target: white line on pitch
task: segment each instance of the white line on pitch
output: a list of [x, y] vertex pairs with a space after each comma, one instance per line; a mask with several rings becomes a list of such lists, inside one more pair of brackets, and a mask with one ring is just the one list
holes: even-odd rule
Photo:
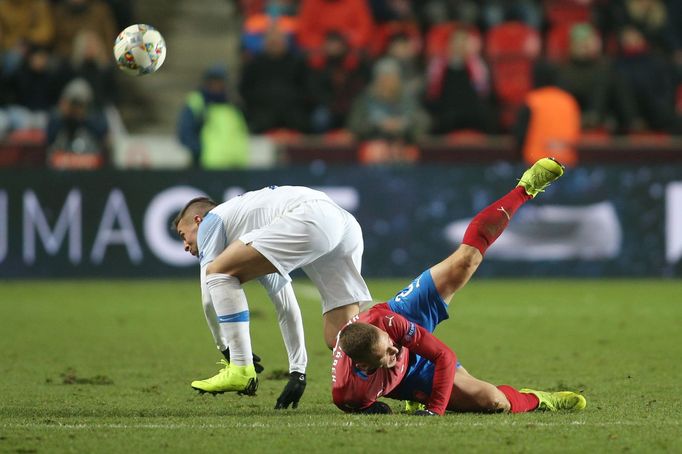
[[[268, 429], [273, 428], [310, 428], [367, 426], [367, 422], [341, 421], [337, 422], [308, 422], [275, 424], [263, 422], [224, 424], [141, 423], [137, 424], [97, 423], [16, 423], [0, 424], [0, 428], [15, 429], [59, 429], [63, 430], [100, 429], [159, 429], [164, 430], [197, 429], [256, 428]], [[466, 422], [449, 420], [447, 425], [465, 427], [502, 426], [539, 427], [560, 427], [573, 426], [596, 427], [623, 426], [638, 426], [657, 425], [680, 426], [680, 421], [653, 421], [649, 420], [637, 421], [589, 422], [581, 421], [559, 422], [545, 422], [517, 421], [513, 422], [493, 421], [485, 423], [479, 422]], [[399, 427], [420, 427], [430, 425], [423, 422], [411, 422], [402, 420], [375, 424], [382, 427], [390, 426]]]

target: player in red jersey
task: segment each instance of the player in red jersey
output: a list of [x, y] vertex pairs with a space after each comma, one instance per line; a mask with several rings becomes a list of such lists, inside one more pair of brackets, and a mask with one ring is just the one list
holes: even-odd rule
[[473, 377], [457, 360], [455, 353], [431, 333], [439, 322], [448, 318], [448, 304], [454, 293], [467, 283], [480, 264], [487, 249], [501, 234], [518, 208], [535, 196], [563, 174], [563, 166], [549, 158], [543, 158], [525, 172], [516, 188], [481, 212], [472, 220], [465, 233], [462, 244], [452, 255], [423, 273], [392, 299], [356, 316], [340, 331], [333, 353], [332, 378], [332, 391], [334, 403], [345, 412], [374, 413], [391, 413], [390, 406], [376, 399], [384, 396], [401, 400], [419, 402], [426, 407], [413, 413], [421, 415], [442, 415], [446, 410], [488, 412], [510, 411], [514, 413], [538, 410], [583, 410], [587, 403], [582, 395], [571, 392], [546, 392], [524, 389], [520, 391], [508, 385], [496, 386]]

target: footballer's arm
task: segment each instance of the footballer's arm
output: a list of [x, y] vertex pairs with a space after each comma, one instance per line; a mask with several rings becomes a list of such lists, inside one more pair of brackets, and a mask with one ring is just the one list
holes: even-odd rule
[[454, 380], [457, 359], [455, 354], [450, 348], [428, 331], [419, 325], [415, 324], [416, 330], [415, 334], [409, 341], [402, 344], [409, 349], [411, 353], [415, 353], [434, 363], [435, 367], [432, 385], [432, 391], [427, 403], [427, 409], [439, 415], [443, 415], [447, 407], [452, 391]]

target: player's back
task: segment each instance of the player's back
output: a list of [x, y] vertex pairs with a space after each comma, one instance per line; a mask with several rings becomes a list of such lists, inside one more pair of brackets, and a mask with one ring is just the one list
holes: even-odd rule
[[260, 228], [270, 223], [277, 217], [306, 201], [321, 200], [332, 202], [330, 198], [323, 192], [300, 186], [271, 186], [258, 190], [250, 191], [229, 200], [215, 207], [211, 212], [219, 216], [223, 222], [230, 240], [234, 239], [249, 231]]

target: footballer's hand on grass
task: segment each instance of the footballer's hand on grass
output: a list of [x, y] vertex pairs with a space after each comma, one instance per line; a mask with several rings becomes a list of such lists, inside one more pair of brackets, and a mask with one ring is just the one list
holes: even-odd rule
[[413, 413], [414, 416], [439, 416], [438, 414], [432, 411], [427, 409], [422, 409], [424, 410], [418, 410]]
[[301, 397], [305, 391], [306, 385], [306, 376], [304, 373], [296, 372], [292, 372], [288, 381], [284, 389], [276, 401], [275, 409], [286, 409], [291, 405], [292, 409], [297, 408]]
[[253, 363], [255, 371], [258, 374], [262, 373], [264, 369], [264, 366], [262, 366], [260, 357], [254, 353], [253, 354]]
[[386, 403], [377, 401], [370, 405], [370, 406], [359, 411], [359, 413], [366, 414], [391, 414], [392, 410], [390, 406]]

